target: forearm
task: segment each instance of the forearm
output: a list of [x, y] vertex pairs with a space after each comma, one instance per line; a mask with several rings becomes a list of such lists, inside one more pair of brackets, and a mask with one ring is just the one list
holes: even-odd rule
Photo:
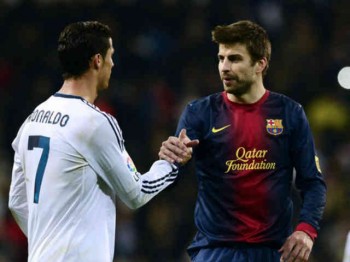
[[134, 209], [138, 208], [144, 205], [163, 190], [175, 181], [178, 173], [178, 169], [175, 166], [164, 160], [157, 160], [151, 167], [149, 171], [143, 174], [136, 173], [131, 176], [130, 173], [125, 173], [124, 176], [121, 172], [118, 177], [120, 178], [117, 184], [115, 189], [119, 197], [129, 208]]
[[319, 179], [315, 179], [312, 183], [308, 183], [308, 186], [302, 187], [302, 197], [303, 201], [302, 206], [300, 213], [299, 220], [300, 223], [304, 222], [312, 226], [317, 230], [319, 230], [319, 223], [322, 217], [324, 210], [326, 202], [326, 187], [323, 181]]

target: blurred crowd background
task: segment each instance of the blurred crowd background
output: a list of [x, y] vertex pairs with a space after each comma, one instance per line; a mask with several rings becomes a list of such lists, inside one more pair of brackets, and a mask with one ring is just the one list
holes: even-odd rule
[[[217, 69], [217, 46], [211, 40], [211, 31], [214, 25], [231, 23], [241, 19], [250, 19], [264, 26], [270, 35], [272, 43], [272, 59], [264, 84], [269, 90], [284, 93], [303, 105], [310, 121], [328, 188], [327, 205], [319, 234], [310, 261], [315, 262], [331, 261], [342, 262], [346, 236], [350, 228], [350, 118], [350, 90], [342, 89], [337, 81], [337, 74], [342, 67], [350, 65], [350, 1], [342, 0], [127, 0], [0, 0], [0, 164], [0, 262], [26, 261], [27, 243], [8, 210], [7, 205], [13, 154], [11, 143], [21, 124], [36, 106], [60, 88], [62, 80], [56, 52], [58, 34], [68, 23], [83, 20], [98, 20], [109, 24], [114, 31], [115, 63], [109, 89], [101, 95], [96, 103], [100, 108], [115, 115], [122, 129], [127, 148], [140, 172], [145, 172], [156, 158], [161, 142], [174, 133], [180, 113], [189, 100], [223, 90]], [[193, 211], [197, 189], [196, 179], [193, 172], [192, 163], [188, 165], [175, 185], [160, 194], [150, 203], [138, 210], [132, 212], [118, 200], [115, 262], [170, 261], [179, 262], [188, 261], [185, 251], [194, 234]]]

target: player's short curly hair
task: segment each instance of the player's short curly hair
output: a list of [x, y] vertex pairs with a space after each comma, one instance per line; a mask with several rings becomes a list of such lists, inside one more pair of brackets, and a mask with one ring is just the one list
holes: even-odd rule
[[267, 61], [267, 65], [262, 74], [265, 75], [268, 67], [271, 55], [271, 43], [268, 36], [267, 32], [263, 28], [257, 24], [251, 21], [247, 20], [243, 20], [229, 25], [220, 25], [216, 26], [212, 32], [212, 39], [215, 43], [228, 45], [235, 44], [239, 43], [245, 45], [251, 57], [252, 63], [254, 63], [261, 59], [265, 57]]
[[70, 24], [64, 28], [59, 37], [58, 42], [58, 53], [59, 59], [63, 72], [63, 78], [66, 79], [74, 77], [75, 78], [80, 76], [88, 70], [90, 59], [96, 54], [100, 54], [104, 59], [110, 46], [109, 39], [111, 36], [111, 30], [108, 26], [97, 21], [85, 21], [83, 22], [78, 22]]

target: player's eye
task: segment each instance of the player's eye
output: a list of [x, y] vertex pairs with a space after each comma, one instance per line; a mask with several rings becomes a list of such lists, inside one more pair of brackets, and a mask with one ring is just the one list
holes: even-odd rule
[[230, 55], [232, 56], [228, 56], [228, 60], [231, 62], [237, 62], [242, 61], [242, 57], [238, 55]]
[[224, 59], [224, 56], [219, 55], [218, 58], [218, 59], [221, 63]]

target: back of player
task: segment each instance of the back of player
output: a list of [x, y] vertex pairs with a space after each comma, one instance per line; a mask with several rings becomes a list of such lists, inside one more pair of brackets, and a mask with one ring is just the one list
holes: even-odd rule
[[[97, 175], [88, 160], [94, 152], [87, 146], [95, 131], [102, 121], [107, 121], [103, 114], [78, 97], [70, 96], [60, 96], [56, 94], [37, 107], [27, 120], [15, 141], [13, 146], [18, 146], [19, 157], [23, 160], [23, 165], [26, 169], [25, 174], [29, 215], [28, 222], [29, 261], [80, 261], [87, 258], [91, 261], [110, 261], [113, 254], [114, 246], [115, 209], [112, 199], [102, 192], [97, 183]], [[66, 252], [74, 249], [74, 253]], [[105, 254], [103, 260], [100, 254]], [[98, 253], [98, 259], [94, 256]], [[94, 226], [99, 223], [99, 227]]]
[[180, 164], [191, 158], [191, 150], [182, 142], [174, 145], [174, 149], [182, 155], [176, 159], [160, 160], [155, 161], [147, 172], [141, 176], [125, 148], [121, 130], [115, 118], [101, 111], [93, 105], [99, 93], [109, 87], [109, 81], [114, 63], [112, 58], [114, 51], [111, 32], [108, 26], [96, 21], [82, 21], [67, 25], [59, 37], [58, 52], [63, 72], [64, 81], [59, 91], [37, 107], [21, 127], [12, 145], [15, 152], [9, 196], [9, 207], [17, 223], [28, 238], [29, 248], [29, 261], [42, 262], [51, 261], [60, 262], [91, 261], [96, 262], [113, 261], [116, 213], [114, 195], [118, 196], [128, 207], [135, 209], [145, 204], [174, 181], [177, 177], [178, 169], [172, 162], [176, 161]]

